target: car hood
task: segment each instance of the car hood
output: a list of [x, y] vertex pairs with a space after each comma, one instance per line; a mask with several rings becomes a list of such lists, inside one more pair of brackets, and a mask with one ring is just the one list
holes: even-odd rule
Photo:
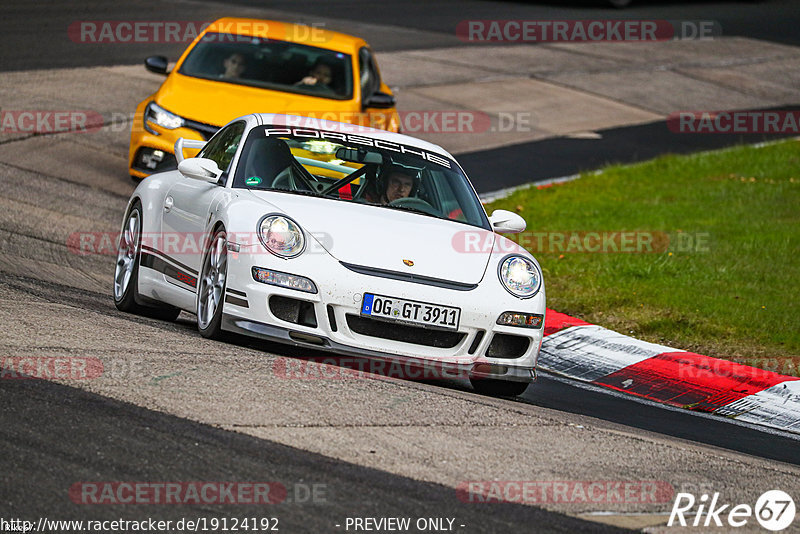
[[[341, 262], [357, 266], [384, 270], [468, 284], [477, 284], [483, 278], [496, 236], [493, 232], [463, 224], [418, 214], [376, 206], [289, 194], [254, 190], [250, 193], [273, 206], [277, 206], [317, 240], [330, 255]], [[481, 245], [465, 249], [463, 245], [465, 234]], [[410, 267], [405, 261], [414, 262]]]
[[219, 127], [238, 117], [254, 113], [280, 113], [319, 116], [326, 112], [346, 111], [351, 110], [353, 104], [351, 100], [336, 100], [309, 96], [192, 77], [175, 73], [170, 75], [155, 95], [156, 103], [169, 111], [185, 118]]

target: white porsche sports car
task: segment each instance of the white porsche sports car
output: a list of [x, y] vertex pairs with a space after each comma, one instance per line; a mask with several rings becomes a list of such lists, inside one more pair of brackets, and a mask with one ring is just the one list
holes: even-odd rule
[[[150, 176], [134, 190], [124, 216], [112, 292], [119, 310], [174, 320], [181, 310], [197, 314], [199, 331], [204, 337], [217, 338], [228, 332], [368, 359], [420, 362], [422, 368], [444, 365], [463, 371], [478, 391], [496, 395], [519, 395], [533, 379], [543, 336], [545, 293], [540, 266], [529, 253], [497, 232], [522, 232], [526, 222], [515, 213], [498, 210], [488, 217], [467, 177], [451, 155], [438, 146], [400, 134], [348, 124], [287, 115], [255, 114], [233, 120], [206, 142], [178, 140], [175, 149], [179, 169]], [[184, 158], [184, 148], [201, 149], [196, 158]]]

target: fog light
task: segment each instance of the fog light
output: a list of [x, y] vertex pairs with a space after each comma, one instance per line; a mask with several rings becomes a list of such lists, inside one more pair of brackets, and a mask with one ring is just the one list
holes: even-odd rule
[[310, 279], [300, 276], [267, 269], [258, 267], [252, 267], [252, 274], [255, 281], [263, 283], [297, 290], [310, 293], [317, 293], [317, 289], [315, 285]]
[[544, 316], [541, 314], [528, 314], [517, 312], [503, 312], [496, 321], [498, 325], [512, 326], [537, 329], [542, 327]]
[[147, 173], [161, 172], [177, 168], [177, 163], [174, 155], [166, 151], [148, 147], [141, 147], [137, 152], [135, 157], [134, 166], [137, 170], [141, 170]]
[[149, 169], [156, 169], [159, 163], [163, 161], [165, 155], [163, 151], [159, 150], [146, 150], [142, 152], [141, 157], [142, 164]]

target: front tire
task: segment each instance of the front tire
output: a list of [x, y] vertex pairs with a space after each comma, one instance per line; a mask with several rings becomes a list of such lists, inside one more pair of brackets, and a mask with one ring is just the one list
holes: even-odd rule
[[521, 395], [529, 387], [529, 382], [519, 382], [502, 380], [485, 378], [470, 378], [471, 384], [478, 393], [491, 396], [514, 397]]
[[142, 215], [142, 205], [137, 199], [132, 206], [119, 239], [118, 251], [115, 270], [113, 293], [116, 308], [121, 311], [169, 321], [175, 321], [180, 313], [180, 309], [165, 304], [158, 307], [148, 307], [137, 302], [138, 292], [138, 278], [141, 253]]
[[212, 339], [222, 339], [224, 334], [221, 328], [222, 314], [227, 278], [227, 240], [224, 228], [219, 228], [213, 235], [201, 269], [198, 281], [197, 303], [196, 307], [199, 333], [204, 337]]

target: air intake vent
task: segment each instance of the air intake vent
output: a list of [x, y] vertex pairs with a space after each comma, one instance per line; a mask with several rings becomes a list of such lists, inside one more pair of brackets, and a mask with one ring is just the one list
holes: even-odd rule
[[327, 305], [327, 313], [330, 327], [332, 332], [337, 332], [338, 328], [336, 321], [334, 310], [332, 305]]
[[469, 354], [474, 354], [478, 348], [484, 336], [485, 332], [484, 330], [478, 330], [468, 351]]
[[504, 358], [511, 359], [520, 357], [524, 355], [528, 348], [531, 340], [527, 337], [508, 334], [498, 334], [494, 335], [486, 353], [486, 357], [497, 358]]
[[315, 314], [313, 304], [309, 302], [278, 295], [274, 295], [269, 298], [269, 307], [271, 312], [278, 318], [284, 321], [305, 326], [316, 328], [318, 325]]
[[349, 327], [353, 332], [363, 335], [421, 345], [440, 348], [453, 348], [463, 341], [465, 334], [458, 332], [429, 329], [401, 324], [375, 320], [348, 314], [346, 320]]

